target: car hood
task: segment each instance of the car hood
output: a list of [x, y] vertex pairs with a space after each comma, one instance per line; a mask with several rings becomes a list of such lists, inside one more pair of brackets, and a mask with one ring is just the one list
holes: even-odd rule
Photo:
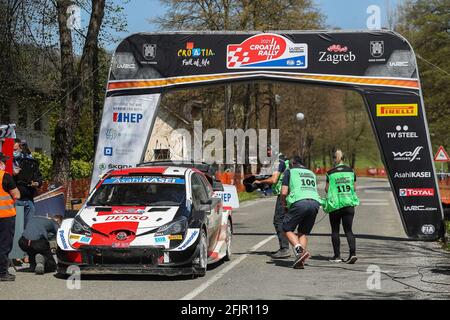
[[128, 229], [137, 235], [159, 227], [170, 222], [174, 219], [179, 208], [179, 206], [152, 207], [86, 207], [79, 212], [79, 217], [90, 227], [103, 233], [108, 234], [113, 231], [121, 229]]

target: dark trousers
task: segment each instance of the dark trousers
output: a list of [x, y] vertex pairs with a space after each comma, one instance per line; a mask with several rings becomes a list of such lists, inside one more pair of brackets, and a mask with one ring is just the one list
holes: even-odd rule
[[280, 249], [289, 249], [289, 242], [284, 233], [283, 228], [283, 223], [285, 214], [282, 207], [281, 201], [281, 197], [279, 195], [277, 198], [273, 222], [277, 235], [279, 241]]
[[0, 275], [7, 273], [9, 264], [9, 260], [8, 256], [12, 249], [15, 229], [15, 215], [14, 217], [0, 218]]
[[334, 257], [340, 257], [340, 237], [339, 235], [340, 231], [340, 227], [341, 221], [343, 226], [344, 232], [346, 236], [350, 251], [350, 256], [356, 255], [356, 242], [355, 237], [352, 231], [352, 228], [355, 210], [354, 207], [347, 207], [331, 212], [329, 215], [332, 232], [332, 241], [334, 253]]
[[19, 238], [19, 246], [22, 250], [28, 254], [30, 261], [30, 267], [35, 267], [36, 263], [36, 255], [39, 254], [43, 255], [45, 259], [45, 272], [54, 272], [56, 269], [56, 263], [51, 252], [50, 245], [48, 241], [44, 239], [37, 240], [33, 241], [30, 241], [23, 237]]
[[24, 208], [24, 230], [27, 225], [29, 220], [35, 215], [35, 206], [33, 201], [31, 200], [17, 200], [15, 204], [17, 206], [23, 206]]

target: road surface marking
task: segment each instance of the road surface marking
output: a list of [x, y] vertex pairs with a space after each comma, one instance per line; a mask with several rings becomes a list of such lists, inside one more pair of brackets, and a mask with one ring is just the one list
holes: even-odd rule
[[275, 235], [272, 235], [257, 244], [253, 247], [245, 254], [241, 256], [237, 259], [233, 261], [221, 271], [215, 275], [210, 279], [180, 299], [181, 300], [190, 300], [194, 298], [200, 294], [213, 284], [228, 272], [249, 256], [249, 254], [257, 250], [268, 242], [276, 237]]

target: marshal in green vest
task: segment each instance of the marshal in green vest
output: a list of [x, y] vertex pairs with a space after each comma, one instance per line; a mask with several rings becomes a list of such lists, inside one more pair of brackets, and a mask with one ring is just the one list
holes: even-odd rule
[[288, 209], [296, 202], [307, 199], [312, 199], [317, 201], [320, 203], [322, 202], [320, 197], [317, 191], [317, 182], [316, 175], [311, 171], [305, 168], [290, 168], [289, 185], [289, 193], [286, 199]]
[[329, 184], [327, 196], [323, 208], [326, 213], [331, 213], [342, 208], [347, 207], [353, 207], [359, 205], [360, 201], [356, 194], [354, 180], [355, 182], [355, 173], [351, 171], [343, 171], [341, 172], [337, 171], [328, 175], [328, 182]]
[[285, 168], [284, 172], [281, 172], [278, 179], [277, 183], [272, 185], [272, 191], [274, 195], [279, 195], [281, 192], [282, 182], [284, 175], [284, 174], [289, 167], [289, 160], [285, 160]]

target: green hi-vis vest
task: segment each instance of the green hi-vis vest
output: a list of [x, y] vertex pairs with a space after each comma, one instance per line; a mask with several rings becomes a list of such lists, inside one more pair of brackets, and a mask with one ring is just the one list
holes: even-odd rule
[[286, 199], [287, 205], [289, 209], [295, 202], [307, 199], [312, 199], [317, 201], [320, 203], [322, 202], [319, 195], [317, 191], [317, 184], [316, 175], [311, 171], [305, 168], [290, 168], [289, 193]]
[[329, 184], [328, 191], [323, 208], [326, 213], [331, 213], [342, 208], [347, 207], [353, 207], [359, 205], [360, 201], [356, 194], [354, 185], [355, 177], [354, 172], [341, 172], [337, 171], [332, 173], [333, 174], [328, 175]]
[[277, 183], [272, 185], [272, 191], [274, 195], [279, 195], [281, 192], [282, 182], [284, 175], [285, 172], [289, 167], [289, 160], [285, 160], [285, 170], [284, 172], [280, 173]]

